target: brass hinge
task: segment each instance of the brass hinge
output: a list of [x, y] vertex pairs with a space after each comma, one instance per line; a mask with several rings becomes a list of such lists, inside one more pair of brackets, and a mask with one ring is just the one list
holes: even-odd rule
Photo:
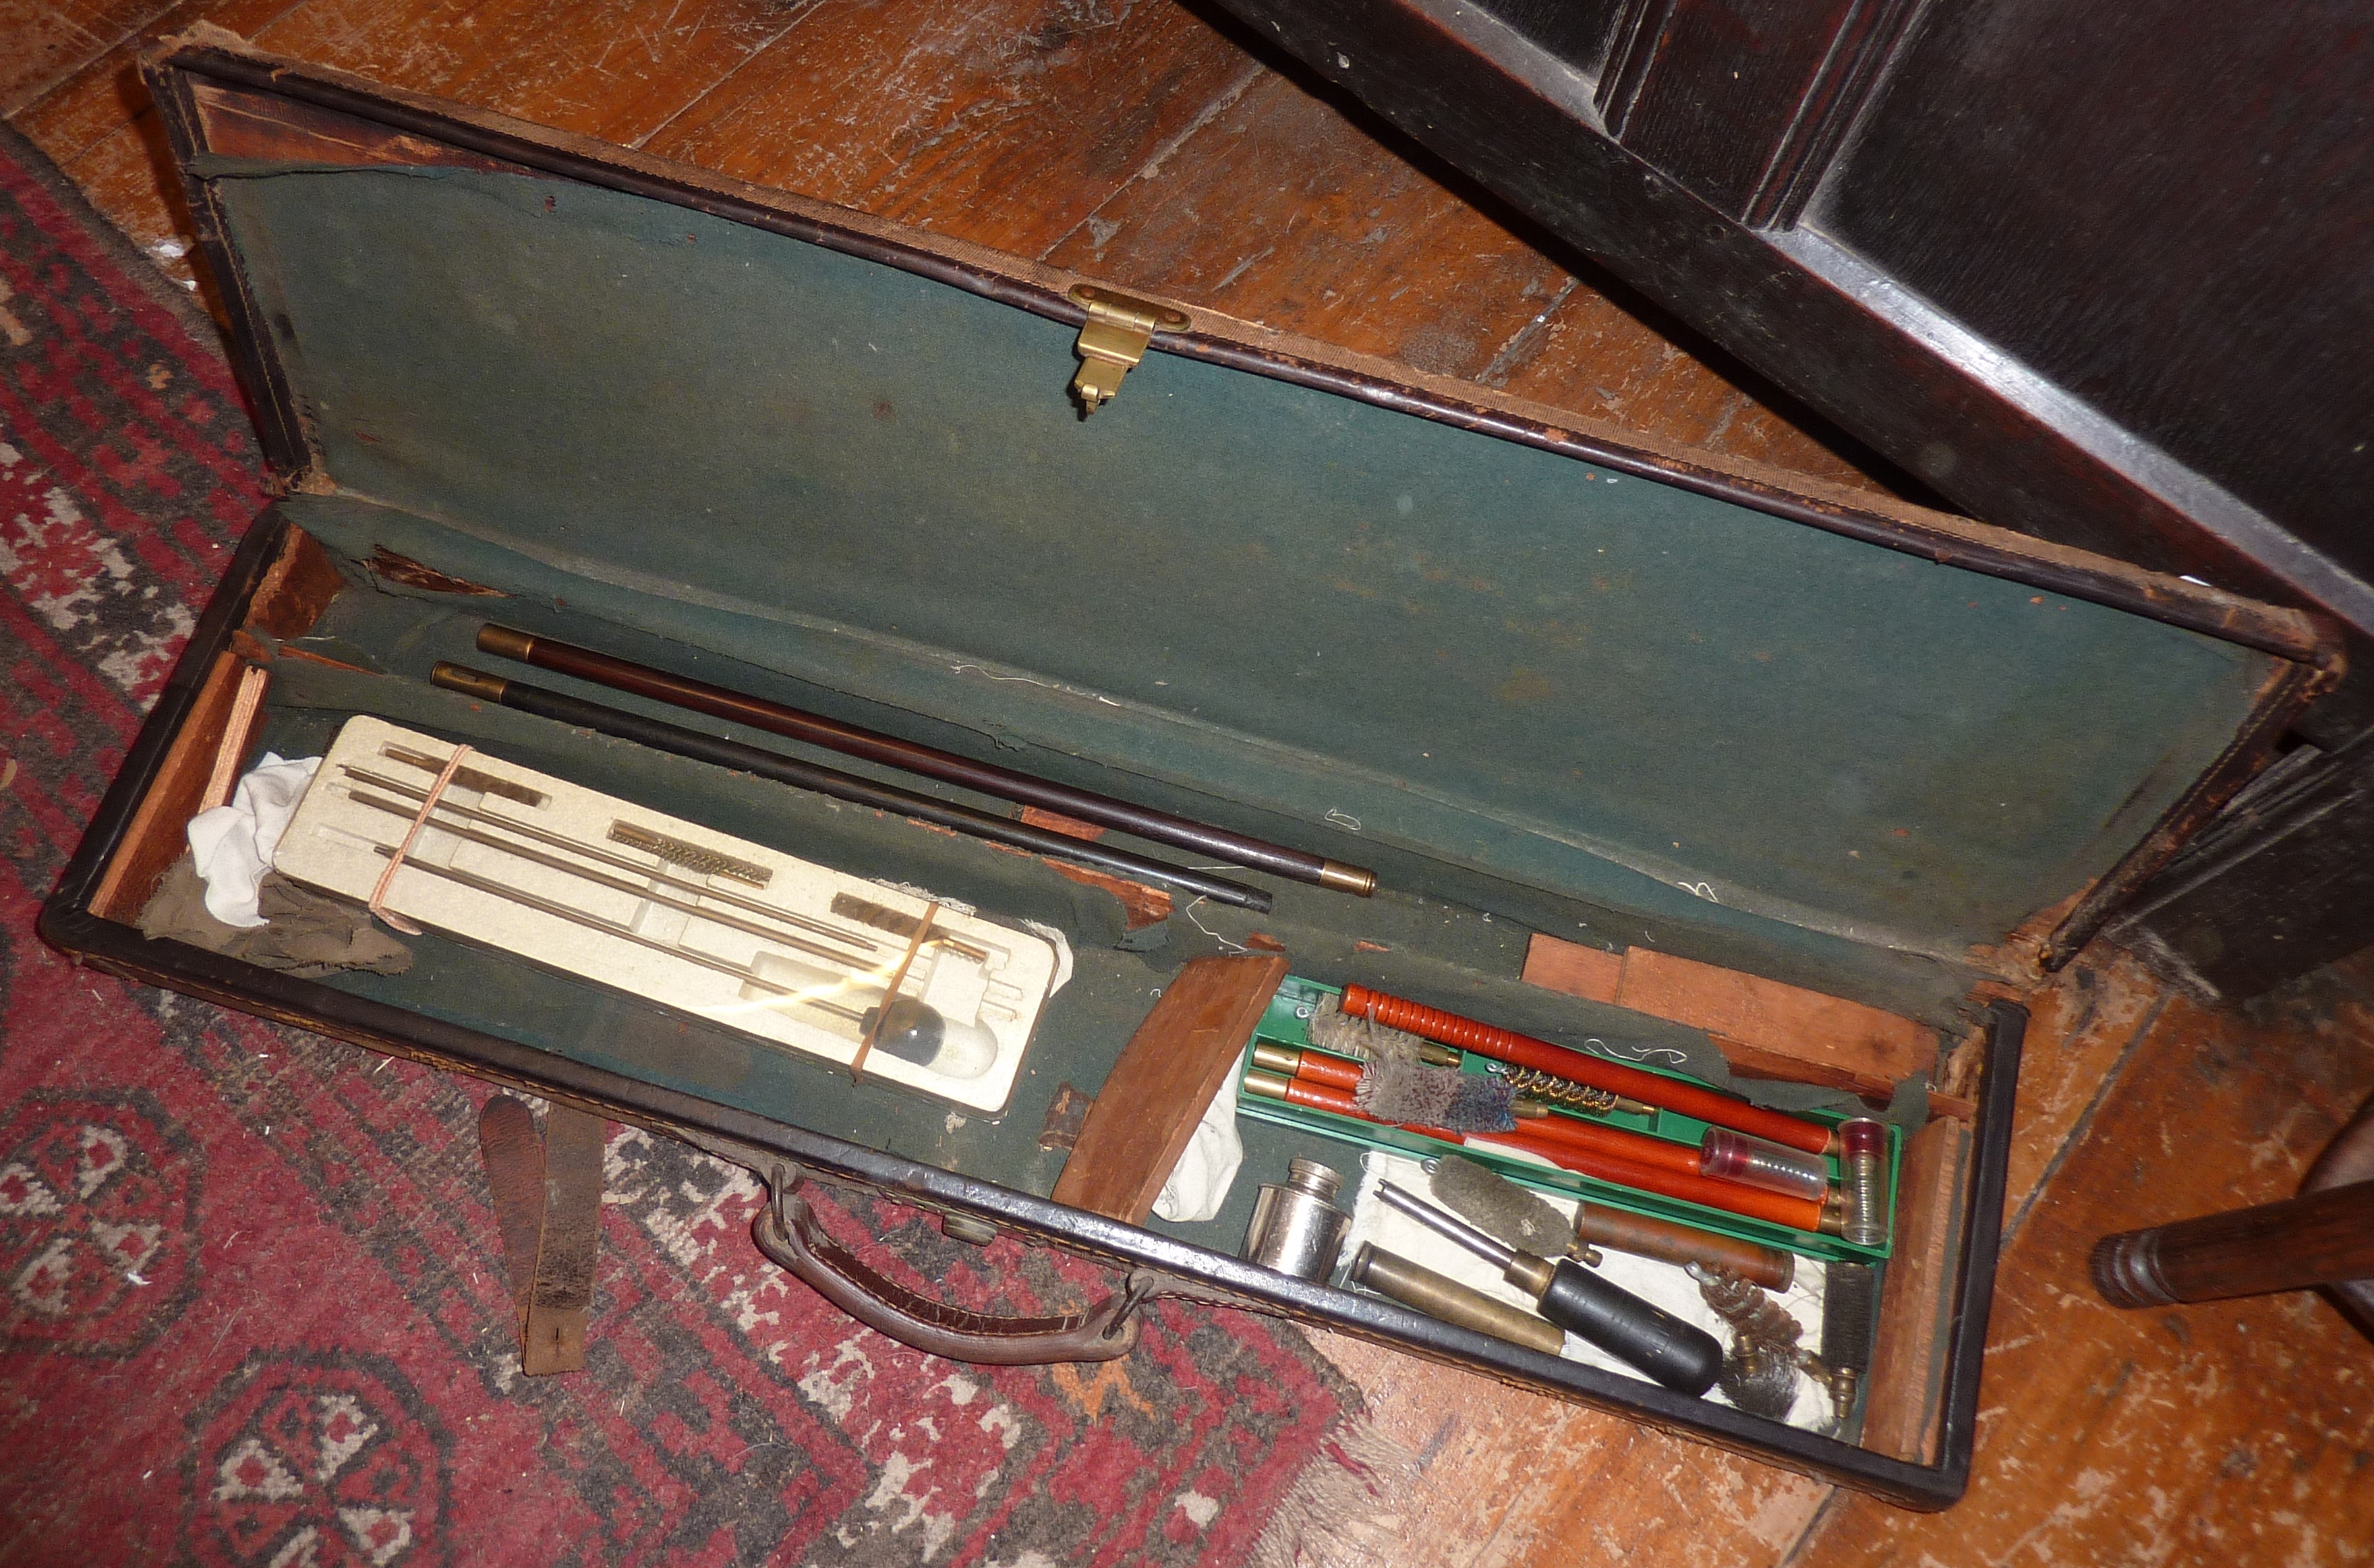
[[1071, 384], [1086, 417], [1116, 395], [1125, 373], [1143, 360], [1155, 330], [1182, 330], [1190, 324], [1187, 315], [1178, 310], [1130, 298], [1092, 285], [1076, 283], [1069, 291], [1071, 299], [1086, 307], [1088, 312], [1075, 347], [1082, 363]]

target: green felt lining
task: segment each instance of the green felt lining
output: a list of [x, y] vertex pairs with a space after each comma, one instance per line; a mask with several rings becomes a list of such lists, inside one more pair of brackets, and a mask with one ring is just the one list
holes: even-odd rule
[[2107, 870], [2231, 740], [2274, 666], [2269, 657], [2201, 635], [1835, 536], [1703, 496], [1346, 398], [1156, 353], [1108, 410], [1083, 423], [1066, 398], [1070, 331], [958, 288], [633, 195], [497, 172], [377, 170], [249, 173], [217, 188], [340, 499], [295, 498], [291, 512], [351, 560], [386, 548], [511, 593], [502, 615], [535, 629], [599, 627], [620, 652], [657, 649], [697, 675], [707, 657], [901, 714], [979, 754], [1020, 746], [1059, 775], [1252, 824], [1387, 871], [1414, 892], [1457, 898], [1590, 940], [1594, 914], [1700, 930], [1783, 972], [1860, 947], [1882, 979], [1898, 952], [1956, 960]]

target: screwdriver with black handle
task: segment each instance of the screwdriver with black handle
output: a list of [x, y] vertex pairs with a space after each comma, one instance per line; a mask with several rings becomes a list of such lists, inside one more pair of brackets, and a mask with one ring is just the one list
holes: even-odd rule
[[1716, 1383], [1724, 1355], [1720, 1342], [1711, 1335], [1595, 1274], [1570, 1259], [1551, 1260], [1505, 1244], [1449, 1212], [1387, 1181], [1379, 1186], [1379, 1197], [1388, 1205], [1500, 1268], [1506, 1280], [1536, 1300], [1536, 1311], [1550, 1324], [1574, 1334], [1665, 1386], [1694, 1397], [1702, 1395]]

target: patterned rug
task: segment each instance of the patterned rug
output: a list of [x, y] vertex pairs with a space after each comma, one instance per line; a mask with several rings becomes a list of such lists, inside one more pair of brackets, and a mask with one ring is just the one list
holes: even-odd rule
[[[206, 324], [19, 140], [0, 132], [0, 1562], [373, 1563], [1219, 1564], [1293, 1560], [1317, 1532], [1371, 1509], [1385, 1450], [1358, 1420], [1358, 1395], [1287, 1326], [1165, 1303], [1130, 1360], [1096, 1368], [985, 1370], [930, 1359], [864, 1330], [757, 1256], [747, 1229], [762, 1194], [747, 1175], [671, 1142], [616, 1132], [587, 1372], [554, 1379], [522, 1378], [495, 1222], [475, 1150], [480, 1086], [77, 969], [35, 938], [33, 919], [262, 495], [245, 415]], [[911, 1209], [817, 1198], [829, 1229], [892, 1279], [979, 1310], [1068, 1311], [1104, 1287], [1097, 1271], [1003, 1241], [984, 1252], [949, 1243]]]

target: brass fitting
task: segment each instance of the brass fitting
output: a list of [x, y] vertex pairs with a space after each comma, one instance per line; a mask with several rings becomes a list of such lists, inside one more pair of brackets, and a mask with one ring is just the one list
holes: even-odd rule
[[485, 701], [501, 704], [508, 683], [500, 678], [446, 661], [440, 661], [433, 667], [430, 678], [433, 685]]
[[521, 662], [529, 662], [535, 641], [533, 635], [513, 629], [489, 623], [482, 625], [476, 635], [476, 645], [479, 651]]
[[1378, 884], [1377, 874], [1372, 870], [1331, 860], [1322, 860], [1319, 874], [1320, 886], [1366, 898], [1373, 894]]

